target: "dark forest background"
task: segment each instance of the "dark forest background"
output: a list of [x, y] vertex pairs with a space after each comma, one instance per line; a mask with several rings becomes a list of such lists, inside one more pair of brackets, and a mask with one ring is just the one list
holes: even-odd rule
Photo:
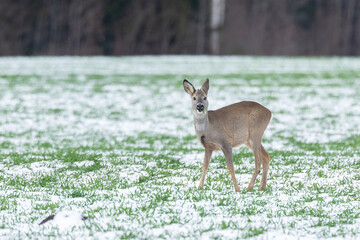
[[145, 54], [228, 54], [261, 55], [360, 55], [360, 0], [354, 0], [161, 0], [0, 0], [0, 55], [122, 55]]

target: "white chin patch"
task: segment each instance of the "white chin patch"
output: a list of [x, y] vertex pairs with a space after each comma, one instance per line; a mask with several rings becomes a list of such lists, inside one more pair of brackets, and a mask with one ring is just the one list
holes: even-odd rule
[[195, 113], [196, 117], [201, 118], [202, 118], [206, 115], [206, 111], [200, 111], [196, 110], [196, 115]]

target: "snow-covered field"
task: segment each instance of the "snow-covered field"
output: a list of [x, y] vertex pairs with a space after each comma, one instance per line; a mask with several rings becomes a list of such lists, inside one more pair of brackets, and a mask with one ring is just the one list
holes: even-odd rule
[[[0, 239], [42, 239], [46, 238], [71, 239], [114, 239], [125, 238], [148, 239], [177, 239], [181, 238], [204, 239], [220, 238], [225, 239], [359, 239], [360, 233], [360, 58], [291, 58], [183, 56], [135, 57], [107, 58], [103, 57], [85, 58], [76, 57], [0, 58]], [[187, 78], [198, 88], [206, 77], [210, 77], [209, 109], [215, 109], [240, 100], [255, 100], [273, 111], [273, 118], [264, 136], [264, 145], [272, 158], [266, 191], [245, 191], [254, 170], [253, 154], [245, 147], [234, 149], [236, 176], [242, 192], [235, 194], [223, 155], [219, 153], [214, 155], [208, 171], [204, 190], [197, 190], [202, 168], [203, 151], [195, 136], [191, 113], [191, 101], [182, 88], [182, 79]], [[48, 215], [61, 213], [47, 224], [39, 225]], [[82, 214], [90, 218], [84, 221], [76, 217]]]

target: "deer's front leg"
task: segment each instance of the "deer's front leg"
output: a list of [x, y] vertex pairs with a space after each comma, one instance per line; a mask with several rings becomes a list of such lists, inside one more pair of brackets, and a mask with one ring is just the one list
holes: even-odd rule
[[204, 157], [203, 166], [202, 176], [199, 184], [199, 189], [203, 189], [206, 173], [207, 170], [209, 165], [212, 154], [213, 151], [211, 150], [205, 149], [205, 153]]
[[227, 164], [227, 167], [231, 176], [235, 189], [236, 192], [240, 192], [240, 189], [236, 181], [234, 170], [233, 160], [232, 151], [232, 147], [230, 146], [226, 146], [228, 147], [223, 147], [222, 150], [225, 156]]

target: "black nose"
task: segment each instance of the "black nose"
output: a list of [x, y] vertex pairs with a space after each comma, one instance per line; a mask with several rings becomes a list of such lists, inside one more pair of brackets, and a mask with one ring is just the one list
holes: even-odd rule
[[200, 104], [198, 105], [197, 105], [196, 109], [200, 112], [202, 112], [204, 108], [204, 106]]

